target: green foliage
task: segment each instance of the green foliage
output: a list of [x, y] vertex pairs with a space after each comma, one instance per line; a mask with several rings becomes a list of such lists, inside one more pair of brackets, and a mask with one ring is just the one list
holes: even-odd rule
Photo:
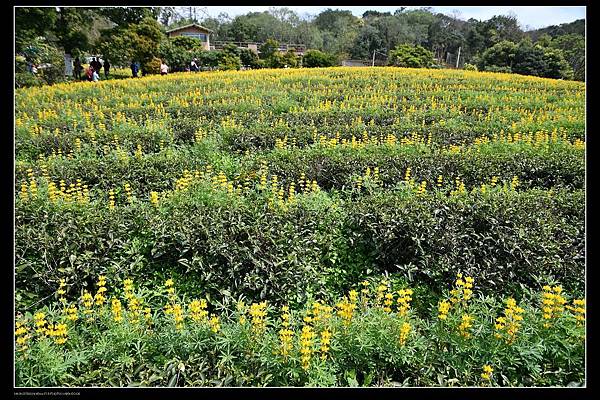
[[15, 50], [19, 54], [25, 47], [29, 45], [30, 41], [35, 40], [36, 37], [45, 35], [46, 33], [56, 22], [58, 15], [54, 7], [15, 7]]
[[[68, 339], [64, 346], [35, 336], [29, 341], [32, 358], [15, 359], [19, 385], [300, 385], [480, 385], [483, 364], [493, 365], [492, 385], [563, 385], [581, 381], [584, 370], [581, 330], [569, 317], [557, 321], [557, 331], [544, 330], [537, 290], [546, 282], [559, 281], [570, 294], [583, 296], [585, 264], [585, 85], [578, 82], [462, 71], [386, 67], [378, 68], [336, 68], [289, 71], [271, 70], [205, 72], [87, 84], [61, 85], [40, 89], [18, 89], [15, 94], [15, 303], [18, 312], [42, 307], [53, 323], [65, 317], [51, 298], [62, 278], [67, 281], [66, 302], [79, 301], [83, 290], [97, 292], [96, 279], [101, 272], [107, 276], [110, 295], [124, 299], [119, 283], [129, 276], [145, 286], [138, 292], [152, 312], [152, 332], [134, 327], [128, 304], [123, 303], [125, 321], [115, 321], [109, 309], [97, 312], [95, 324], [68, 322]], [[333, 305], [355, 282], [384, 274], [394, 291], [414, 287], [413, 331], [403, 347], [398, 343], [402, 318], [376, 307], [357, 308], [354, 321], [346, 327], [336, 311], [331, 326], [334, 335], [329, 360], [316, 359], [307, 373], [302, 367], [297, 341], [306, 308], [315, 298]], [[470, 340], [460, 335], [461, 312], [452, 311], [444, 323], [437, 318], [437, 303], [459, 270], [476, 278], [476, 296], [469, 308], [459, 309], [475, 316]], [[520, 338], [509, 347], [495, 341], [493, 323], [504, 307], [500, 300], [481, 296], [514, 296], [526, 311]], [[259, 340], [239, 320], [235, 303], [242, 298], [270, 302], [267, 333]], [[296, 346], [287, 365], [276, 354], [281, 326], [272, 306], [290, 305]], [[186, 321], [180, 331], [162, 311], [166, 298], [155, 290], [170, 276], [176, 280]], [[219, 334], [189, 320], [189, 299], [209, 296], [209, 312], [222, 319]], [[205, 65], [234, 57], [234, 49], [193, 53]], [[101, 106], [92, 113], [87, 105], [91, 97]], [[409, 17], [426, 19], [426, 12]]]
[[218, 68], [224, 70], [239, 70], [241, 67], [241, 63], [240, 58], [228, 53], [223, 52], [219, 60], [218, 67]]
[[201, 39], [191, 37], [181, 36], [177, 36], [168, 39], [173, 45], [179, 48], [189, 51], [196, 50], [203, 47]]
[[[285, 311], [264, 302], [264, 317], [255, 312], [259, 303], [245, 304], [244, 299], [232, 297], [226, 293], [208, 300], [205, 309], [197, 301], [195, 311], [186, 293], [167, 295], [167, 286], [140, 286], [132, 282], [128, 294], [121, 290], [121, 281], [108, 277], [106, 300], [91, 307], [90, 319], [82, 312], [87, 308], [80, 302], [65, 302], [76, 306], [73, 313], [66, 313], [58, 302], [38, 310], [37, 319], [30, 312], [17, 318], [19, 337], [25, 337], [26, 348], [18, 343], [15, 355], [16, 386], [29, 386], [304, 386], [563, 386], [584, 383], [585, 326], [577, 319], [582, 312], [564, 309], [549, 319], [544, 319], [540, 310], [541, 294], [538, 290], [528, 292], [514, 301], [513, 308], [518, 316], [511, 339], [499, 338], [498, 320], [510, 302], [497, 297], [478, 296], [452, 304], [444, 320], [438, 317], [438, 301], [454, 298], [447, 290], [418, 314], [411, 303], [419, 301], [419, 293], [406, 286], [396, 287], [381, 279], [363, 282], [347, 297], [332, 302], [311, 299], [298, 308]], [[56, 343], [42, 328], [60, 323], [66, 324], [66, 343]], [[292, 335], [284, 350], [281, 333], [287, 328]], [[560, 296], [570, 305], [575, 298], [561, 291]], [[465, 315], [472, 318], [468, 326], [461, 328]], [[407, 306], [403, 311], [395, 300], [401, 298]], [[34, 321], [43, 321], [38, 333]], [[489, 366], [489, 375], [484, 377], [484, 366]], [[119, 304], [118, 315], [114, 305], [117, 300]]]
[[476, 65], [467, 63], [464, 64], [464, 69], [468, 71], [476, 71], [478, 70]]
[[573, 70], [573, 79], [581, 81], [585, 81], [585, 35], [570, 34], [554, 38], [550, 44], [550, 47], [561, 50], [565, 59], [569, 64]]
[[41, 76], [33, 74], [29, 72], [15, 72], [15, 88], [35, 87], [44, 86], [42, 85], [47, 84]]
[[433, 63], [433, 53], [420, 46], [413, 46], [406, 44], [397, 46], [394, 50], [389, 51], [389, 64], [400, 67], [419, 68], [425, 68], [430, 67]]
[[[46, 84], [54, 84], [65, 80], [64, 71], [64, 59], [63, 54], [60, 50], [49, 43], [45, 38], [40, 36], [28, 42], [27, 46], [23, 48], [22, 53], [27, 63], [32, 63], [38, 66], [38, 74], [40, 79]], [[22, 66], [22, 61], [15, 60], [17, 64]], [[26, 80], [32, 82], [39, 79]]]
[[569, 65], [565, 60], [560, 50], [543, 47], [539, 45], [534, 45], [528, 40], [524, 40], [517, 44], [507, 41], [500, 42], [484, 52], [481, 57], [479, 66], [487, 71], [498, 72], [512, 72], [521, 74], [545, 77], [557, 79], [561, 78], [572, 79], [573, 73]]
[[151, 75], [160, 73], [161, 59], [155, 57], [147, 61], [142, 64], [142, 68], [145, 72], [147, 74]]
[[273, 57], [274, 55], [279, 53], [279, 42], [273, 39], [268, 39], [260, 46], [259, 51], [259, 56], [261, 59], [265, 59], [265, 60]]
[[337, 60], [335, 56], [322, 52], [318, 50], [309, 50], [304, 53], [302, 60], [302, 66], [307, 68], [324, 67], [329, 67], [333, 66], [337, 64]]
[[251, 68], [260, 68], [261, 66], [259, 58], [257, 54], [253, 51], [249, 49], [241, 49], [240, 52], [240, 58], [241, 64], [245, 66], [249, 66]]
[[129, 23], [123, 27], [119, 26], [112, 28], [103, 30], [101, 36], [96, 45], [102, 54], [116, 65], [129, 65], [130, 60], [140, 62], [143, 72], [152, 73], [147, 70], [155, 57], [162, 53], [170, 56], [168, 46], [161, 48], [161, 43], [165, 38], [161, 27], [158, 22], [151, 18], [146, 18], [137, 23]]

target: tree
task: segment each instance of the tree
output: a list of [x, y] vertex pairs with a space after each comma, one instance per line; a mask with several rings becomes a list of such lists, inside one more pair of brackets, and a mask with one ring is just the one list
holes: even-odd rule
[[574, 73], [573, 69], [565, 59], [561, 50], [548, 48], [549, 49], [544, 49], [544, 56], [546, 67], [546, 69], [543, 76], [550, 78], [559, 79], [574, 79]]
[[557, 49], [547, 48], [538, 45], [534, 45], [528, 37], [517, 44], [509, 41], [502, 41], [484, 52], [481, 58], [479, 68], [488, 71], [511, 72], [528, 75], [559, 79], [568, 79], [572, 77], [572, 70], [564, 58], [561, 51]]
[[159, 56], [165, 60], [170, 67], [172, 71], [184, 71], [190, 64], [191, 60], [196, 56], [193, 55], [204, 48], [200, 39], [182, 36], [176, 36], [178, 37], [169, 38], [161, 42], [159, 48]]
[[268, 39], [265, 43], [260, 46], [259, 51], [259, 55], [261, 59], [267, 59], [271, 57], [279, 51], [279, 44], [276, 40], [272, 39]]
[[553, 39], [550, 45], [551, 48], [561, 50], [564, 57], [571, 67], [573, 71], [573, 79], [581, 81], [585, 81], [585, 37], [577, 34], [566, 34], [568, 35], [559, 36]]
[[175, 21], [177, 17], [177, 13], [174, 6], [168, 6], [166, 7], [159, 7], [159, 15], [158, 19], [161, 24], [165, 26], [169, 26], [169, 24]]
[[415, 68], [426, 68], [433, 65], [434, 61], [432, 52], [419, 45], [415, 46], [406, 44], [397, 46], [394, 50], [389, 52], [389, 63], [395, 66]]
[[116, 27], [111, 29], [103, 30], [97, 46], [101, 53], [115, 65], [128, 65], [128, 60], [134, 60], [141, 63], [142, 73], [146, 72], [147, 66], [159, 53], [159, 47], [165, 36], [158, 22], [151, 17], [147, 17], [139, 23], [131, 24], [124, 27]]
[[492, 66], [512, 68], [517, 51], [517, 46], [514, 42], [508, 41], [501, 41], [485, 51], [479, 60], [478, 68], [481, 70], [486, 70], [486, 67]]
[[286, 65], [286, 61], [284, 57], [280, 52], [276, 52], [264, 60], [264, 63], [267, 68], [282, 68]]
[[203, 46], [202, 41], [198, 38], [183, 36], [177, 36], [168, 39], [175, 46], [180, 47], [188, 51], [190, 51]]
[[511, 67], [513, 72], [525, 75], [541, 76], [546, 76], [546, 72], [547, 66], [544, 51], [541, 46], [535, 46], [529, 39], [521, 41], [518, 45], [513, 64]]
[[370, 58], [374, 51], [382, 52], [386, 52], [384, 40], [382, 33], [376, 28], [378, 27], [368, 24], [361, 28], [357, 36], [350, 52], [352, 57], [358, 59]]
[[17, 53], [21, 52], [24, 47], [38, 36], [45, 36], [51, 29], [55, 25], [59, 15], [54, 7], [15, 7], [15, 49]]
[[104, 16], [119, 27], [127, 27], [128, 25], [141, 23], [144, 19], [149, 18], [156, 20], [157, 18], [156, 13], [159, 11], [152, 7], [100, 7], [97, 12]]

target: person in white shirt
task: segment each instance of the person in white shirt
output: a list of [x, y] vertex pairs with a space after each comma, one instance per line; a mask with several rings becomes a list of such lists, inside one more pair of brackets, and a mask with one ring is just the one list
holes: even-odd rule
[[160, 71], [161, 75], [166, 75], [168, 72], [168, 67], [165, 63], [164, 61], [161, 62]]

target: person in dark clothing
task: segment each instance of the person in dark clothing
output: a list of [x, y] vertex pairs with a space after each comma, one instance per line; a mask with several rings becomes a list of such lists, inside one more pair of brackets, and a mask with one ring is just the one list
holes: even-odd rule
[[104, 66], [103, 64], [105, 76], [107, 78], [109, 74], [110, 68], [110, 64], [108, 60], [104, 60]]
[[98, 61], [97, 57], [94, 57], [93, 64], [94, 71], [98, 72], [99, 73], [102, 66], [100, 62]]
[[138, 65], [133, 60], [130, 66], [132, 73], [133, 78], [138, 77]]
[[79, 59], [79, 57], [76, 57], [74, 61], [74, 68], [73, 70], [74, 74], [74, 78], [78, 79], [76, 80], [81, 80], [81, 73], [83, 69], [83, 68]]

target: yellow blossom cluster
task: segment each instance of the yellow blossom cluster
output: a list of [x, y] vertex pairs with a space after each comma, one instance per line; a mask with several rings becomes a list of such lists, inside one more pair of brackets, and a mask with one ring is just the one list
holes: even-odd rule
[[107, 290], [106, 285], [106, 278], [104, 275], [100, 275], [97, 283], [98, 287], [97, 293], [94, 297], [94, 301], [97, 306], [101, 307], [104, 303], [106, 300], [106, 296], [105, 298], [104, 294]]
[[410, 308], [410, 303], [412, 300], [413, 290], [409, 288], [405, 289], [402, 289], [397, 292], [399, 297], [397, 299], [397, 303], [398, 315], [405, 316]]
[[495, 328], [496, 330], [495, 336], [498, 338], [504, 338], [507, 343], [512, 343], [514, 340], [523, 319], [524, 309], [518, 306], [513, 298], [506, 299], [506, 307], [504, 311], [504, 315], [496, 318]]
[[289, 306], [282, 306], [281, 325], [282, 327], [279, 332], [281, 355], [283, 355], [286, 360], [292, 348], [292, 343], [294, 332], [290, 328], [290, 319]]
[[213, 314], [208, 321], [209, 323], [209, 325], [213, 333], [217, 333], [219, 332], [221, 328], [220, 324], [220, 320], [218, 316]]
[[94, 299], [92, 295], [86, 290], [84, 290], [84, 291], [81, 298], [84, 308], [83, 312], [84, 316], [86, 316], [88, 321], [92, 321], [93, 319], [93, 312], [92, 308], [94, 303]]
[[29, 334], [27, 329], [25, 325], [22, 321], [16, 321], [15, 328], [15, 332], [16, 342], [18, 346], [18, 349], [23, 351], [27, 349], [28, 347], [27, 343], [31, 337]]
[[60, 279], [59, 283], [59, 287], [57, 291], [57, 294], [60, 302], [63, 306], [63, 308], [66, 304], [66, 300], [65, 296], [66, 292], [65, 287], [66, 289], [66, 280], [64, 279]]
[[491, 366], [486, 364], [482, 368], [481, 378], [485, 381], [487, 381], [491, 380], [492, 374], [494, 370]]
[[544, 327], [548, 328], [552, 325], [552, 321], [560, 317], [563, 311], [566, 300], [562, 295], [562, 288], [558, 286], [551, 287], [546, 284], [543, 288], [542, 297], [542, 308], [544, 323]]
[[111, 301], [111, 310], [113, 317], [114, 321], [119, 322], [123, 320], [122, 311], [122, 305], [120, 300], [118, 299], [113, 298]]
[[77, 307], [73, 304], [71, 304], [66, 310], [67, 315], [67, 319], [71, 321], [76, 321], [78, 318], [78, 312]]
[[301, 361], [302, 367], [305, 371], [309, 369], [310, 365], [310, 360], [312, 355], [313, 349], [313, 341], [315, 337], [315, 333], [310, 325], [304, 325], [301, 332], [300, 341], [300, 345]]
[[585, 320], [585, 299], [575, 299], [571, 302], [573, 303], [572, 307], [571, 305], [564, 306], [568, 309], [574, 314], [575, 318], [579, 324], [582, 324]]
[[56, 344], [64, 344], [67, 340], [67, 325], [63, 323], [57, 324], [49, 324], [47, 330], [47, 335], [53, 339]]
[[196, 300], [195, 298], [188, 306], [190, 316], [194, 322], [199, 322], [204, 321], [208, 318], [207, 303], [206, 299]]
[[471, 329], [474, 317], [468, 314], [463, 314], [461, 317], [461, 322], [459, 325], [459, 332], [462, 336], [466, 338], [470, 338], [471, 336], [470, 327]]
[[400, 328], [399, 342], [401, 346], [404, 346], [409, 336], [410, 332], [412, 328], [410, 323], [408, 322], [403, 322]]
[[252, 303], [250, 306], [249, 312], [251, 319], [252, 328], [255, 333], [262, 333], [266, 328], [266, 315], [267, 303], [268, 302], [264, 301], [259, 303]]
[[471, 277], [465, 277], [463, 281], [463, 274], [459, 273], [455, 282], [455, 288], [450, 291], [451, 296], [450, 300], [452, 304], [460, 304], [465, 305], [472, 298], [473, 292], [472, 288], [473, 288], [474, 279]]
[[342, 301], [337, 303], [336, 308], [337, 306], [337, 312], [342, 318], [345, 325], [349, 325], [352, 319], [355, 310], [357, 306], [355, 302], [349, 300], [345, 296]]
[[321, 357], [322, 361], [327, 359], [330, 348], [331, 341], [332, 335], [331, 331], [328, 329], [326, 329], [321, 332], [320, 339], [320, 347]]
[[45, 313], [41, 312], [36, 312], [33, 317], [35, 326], [36, 326], [36, 333], [38, 333], [38, 335], [46, 335], [46, 326], [47, 322], [45, 318]]
[[444, 299], [439, 302], [438, 307], [438, 318], [441, 320], [446, 320], [450, 309], [451, 305], [449, 302]]

